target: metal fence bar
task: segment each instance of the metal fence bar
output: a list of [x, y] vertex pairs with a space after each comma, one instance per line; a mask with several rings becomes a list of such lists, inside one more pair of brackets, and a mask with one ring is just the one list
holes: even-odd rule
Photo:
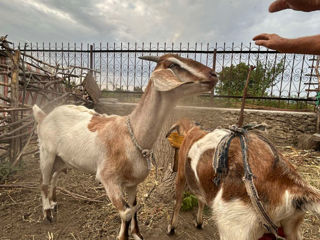
[[285, 68], [286, 62], [286, 53], [284, 56], [284, 60], [283, 69], [281, 75], [280, 87], [279, 92], [279, 97], [281, 97], [282, 91], [283, 81]]
[[[130, 61], [129, 57], [130, 55], [128, 51], [127, 56], [127, 79], [126, 84], [127, 82], [126, 86], [127, 84], [126, 88], [128, 92], [129, 86], [129, 66], [130, 62], [129, 59]], [[130, 46], [128, 41], [128, 44], [127, 49], [130, 49]]]
[[274, 63], [272, 71], [273, 71], [272, 80], [271, 92], [271, 96], [273, 96], [273, 90], [275, 83], [274, 82], [276, 81], [275, 78], [276, 65], [277, 61], [277, 52], [275, 55]]
[[[313, 69], [305, 67], [314, 64], [309, 55], [303, 55], [283, 54], [266, 49], [252, 47], [251, 43], [246, 46], [242, 43], [237, 46], [234, 42], [229, 45], [225, 43], [219, 46], [217, 43], [213, 44], [205, 43], [195, 43], [177, 44], [164, 42], [161, 46], [158, 41], [154, 47], [151, 42], [144, 46], [144, 43], [138, 45], [137, 43], [124, 45], [121, 42], [118, 48], [115, 42], [111, 47], [108, 42], [105, 49], [102, 43], [96, 48], [94, 43], [91, 45], [87, 43], [87, 48], [83, 47], [82, 42], [78, 48], [75, 42], [71, 48], [69, 41], [65, 47], [63, 41], [59, 47], [56, 42], [51, 45], [51, 43], [43, 44], [31, 44], [26, 48], [26, 52], [32, 56], [40, 57], [43, 61], [54, 62], [62, 67], [68, 67], [72, 64], [90, 68], [95, 70], [95, 76], [102, 90], [106, 90], [117, 91], [117, 90], [139, 92], [145, 88], [152, 72], [153, 62], [139, 60], [138, 57], [142, 55], [154, 55], [159, 56], [163, 54], [172, 53], [178, 54], [198, 61], [214, 69], [218, 72], [223, 71], [226, 67], [234, 69], [238, 64], [243, 63], [247, 65], [259, 63], [264, 70], [264, 75], [258, 79], [256, 84], [262, 84], [267, 77], [271, 79], [271, 83], [266, 91], [255, 93], [250, 97], [268, 97], [276, 99], [283, 99], [287, 98], [292, 99], [297, 98], [307, 99], [315, 96], [315, 92], [304, 91], [306, 85], [312, 81]], [[285, 62], [282, 71], [279, 75], [277, 68], [281, 60]], [[73, 71], [78, 71], [82, 73], [83, 69], [76, 69]], [[231, 93], [227, 95], [232, 98]], [[268, 72], [269, 76], [265, 74]]]
[[298, 91], [298, 97], [300, 97], [301, 91], [301, 85], [302, 81], [303, 71], [305, 59], [305, 53], [303, 56], [301, 69], [300, 72], [299, 84]]
[[[107, 51], [106, 58], [106, 88], [108, 91], [109, 87], [109, 54]], [[107, 50], [109, 50], [109, 43], [107, 43]]]
[[291, 92], [292, 82], [293, 78], [293, 74], [295, 62], [295, 58], [296, 56], [295, 53], [293, 59], [292, 64], [290, 78], [289, 91], [288, 94], [290, 98]]
[[[116, 60], [115, 55], [115, 51], [113, 54], [113, 84], [112, 85], [113, 89], [117, 89], [115, 82], [115, 58]], [[113, 47], [115, 50], [115, 44], [114, 42], [114, 47]]]
[[[120, 89], [122, 89], [122, 51], [120, 54]], [[122, 43], [121, 41], [120, 46], [121, 52], [122, 50]]]
[[136, 87], [136, 65], [137, 67], [136, 62], [136, 57], [137, 43], [135, 43], [135, 47], [134, 60], [134, 85], [133, 86], [135, 91]]

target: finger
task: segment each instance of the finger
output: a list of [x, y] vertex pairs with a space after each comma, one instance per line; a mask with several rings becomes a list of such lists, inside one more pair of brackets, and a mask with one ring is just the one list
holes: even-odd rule
[[260, 34], [254, 37], [253, 39], [254, 41], [259, 40], [269, 40], [270, 38], [270, 34], [264, 33], [262, 34]]
[[255, 44], [259, 46], [263, 46], [267, 47], [269, 44], [268, 45], [268, 40], [257, 40], [256, 39]]
[[277, 0], [273, 2], [269, 7], [269, 12], [275, 12], [290, 8], [287, 2], [285, 1], [287, 0]]

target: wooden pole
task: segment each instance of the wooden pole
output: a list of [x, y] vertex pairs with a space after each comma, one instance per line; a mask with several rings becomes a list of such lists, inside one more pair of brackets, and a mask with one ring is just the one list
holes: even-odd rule
[[[319, 94], [320, 90], [320, 81], [319, 66], [319, 62], [320, 60], [318, 55], [316, 62], [315, 70], [318, 82], [317, 96]], [[320, 133], [320, 110], [319, 108], [320, 106], [317, 106], [316, 110], [317, 114], [316, 132], [316, 133]]]
[[[213, 71], [217, 72], [216, 71], [216, 60], [217, 54], [217, 50], [215, 47], [213, 54], [213, 62], [212, 67]], [[211, 92], [211, 98], [213, 98], [214, 94], [214, 87]]]
[[242, 127], [243, 126], [244, 116], [244, 112], [245, 102], [247, 94], [248, 82], [249, 84], [250, 77], [252, 70], [256, 67], [251, 65], [249, 68], [249, 69], [245, 85], [243, 92], [242, 102], [241, 106], [239, 119], [238, 122], [238, 127]]
[[[11, 57], [12, 62], [11, 75], [11, 104], [11, 108], [17, 108], [19, 105], [19, 69], [20, 51], [16, 50], [13, 54], [12, 59]], [[19, 151], [19, 139], [11, 139], [10, 160], [12, 162], [15, 160], [16, 156]], [[11, 121], [12, 123], [18, 121], [19, 116], [19, 112], [15, 111], [14, 110], [11, 114]]]

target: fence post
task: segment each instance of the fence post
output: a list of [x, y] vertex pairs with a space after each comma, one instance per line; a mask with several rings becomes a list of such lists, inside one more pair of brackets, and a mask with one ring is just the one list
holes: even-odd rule
[[[16, 109], [19, 105], [19, 69], [20, 51], [16, 50], [13, 54], [11, 60], [12, 60], [11, 87], [11, 107]], [[11, 163], [14, 161], [18, 153], [19, 149], [19, 141], [16, 137], [11, 140], [10, 159]], [[12, 115], [11, 121], [15, 122], [17, 121], [19, 116], [18, 111], [12, 111], [11, 115]], [[15, 126], [14, 128], [18, 127], [19, 126]]]
[[93, 45], [90, 45], [90, 68], [92, 71], [93, 67]]
[[216, 70], [216, 58], [217, 50], [215, 47], [213, 54], [213, 63], [212, 68], [215, 72]]
[[[212, 67], [213, 71], [216, 71], [216, 58], [217, 50], [215, 47], [213, 54], [213, 60]], [[211, 92], [211, 97], [215, 96], [214, 95], [214, 87]]]

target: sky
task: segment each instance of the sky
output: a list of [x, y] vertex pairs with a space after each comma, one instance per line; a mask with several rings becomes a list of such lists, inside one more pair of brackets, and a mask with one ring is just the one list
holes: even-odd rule
[[309, 35], [320, 34], [319, 24], [320, 12], [305, 13], [288, 10], [272, 14], [268, 12], [268, 6], [273, 1], [249, 0], [0, 0], [0, 35], [9, 35], [8, 40], [15, 42], [69, 42], [73, 43], [124, 42], [136, 43], [147, 42], [201, 43], [216, 42], [220, 44], [224, 42], [247, 43], [256, 35], [262, 33], [276, 33], [282, 36], [291, 38]]

